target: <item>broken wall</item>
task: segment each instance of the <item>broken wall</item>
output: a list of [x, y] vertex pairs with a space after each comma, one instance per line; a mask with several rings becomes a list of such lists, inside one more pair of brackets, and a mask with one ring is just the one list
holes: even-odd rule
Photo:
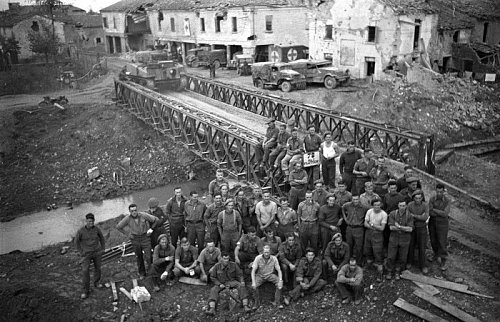
[[488, 24], [485, 42], [490, 45], [496, 45], [500, 44], [500, 21], [487, 21], [477, 20], [474, 26], [472, 37], [472, 42], [483, 42], [483, 37], [485, 22], [489, 23]]
[[472, 62], [472, 73], [495, 73], [495, 69], [493, 66], [484, 64], [481, 62], [475, 50], [468, 45], [464, 44], [456, 44], [452, 46], [452, 52], [454, 64], [456, 69], [461, 71], [465, 71], [468, 61]]
[[[415, 15], [399, 16], [389, 7], [376, 0], [355, 0], [351, 1], [328, 1], [318, 7], [314, 12], [309, 27], [309, 54], [312, 59], [331, 59], [334, 65], [342, 69], [349, 69], [355, 78], [365, 78], [369, 68], [374, 66], [374, 78], [379, 80], [383, 70], [394, 55], [400, 59], [410, 60], [414, 55], [414, 42], [415, 20], [420, 18], [420, 35], [427, 48], [432, 38], [436, 38], [437, 15]], [[369, 27], [375, 27], [375, 39], [369, 39]], [[327, 25], [331, 26], [332, 32], [331, 39], [327, 38]]]

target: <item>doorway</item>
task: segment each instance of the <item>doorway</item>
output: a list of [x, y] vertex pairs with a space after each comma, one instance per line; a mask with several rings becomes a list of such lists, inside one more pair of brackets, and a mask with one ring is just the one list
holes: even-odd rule
[[374, 75], [375, 71], [375, 58], [373, 57], [365, 57], [366, 71], [366, 76], [370, 76]]

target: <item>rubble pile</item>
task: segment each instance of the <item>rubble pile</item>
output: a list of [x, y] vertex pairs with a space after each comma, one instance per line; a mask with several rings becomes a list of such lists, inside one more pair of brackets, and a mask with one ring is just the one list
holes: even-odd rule
[[[451, 75], [442, 75], [424, 83], [410, 83], [403, 79], [397, 78], [393, 80], [393, 90], [388, 98], [397, 113], [407, 109], [414, 111], [415, 119], [410, 119], [406, 127], [422, 131], [430, 131], [437, 134], [443, 141], [447, 135], [462, 131], [464, 127], [474, 131], [478, 131], [493, 134], [499, 132], [500, 118], [500, 112], [498, 108], [500, 101], [500, 91], [497, 85], [484, 85], [476, 81], [459, 78]], [[414, 122], [419, 122], [418, 129]]]

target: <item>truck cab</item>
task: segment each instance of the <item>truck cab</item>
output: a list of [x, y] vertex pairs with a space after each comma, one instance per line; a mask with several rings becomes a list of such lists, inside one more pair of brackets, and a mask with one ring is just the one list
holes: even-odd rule
[[291, 69], [291, 66], [287, 63], [259, 62], [261, 63], [254, 63], [251, 67], [254, 86], [261, 88], [268, 86], [279, 87], [282, 91], [287, 92], [291, 91], [293, 89], [306, 89], [306, 81], [305, 76]]

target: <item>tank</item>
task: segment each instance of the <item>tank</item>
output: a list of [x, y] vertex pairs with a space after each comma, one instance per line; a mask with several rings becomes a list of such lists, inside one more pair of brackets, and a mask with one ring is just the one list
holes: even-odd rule
[[131, 61], [126, 63], [119, 76], [120, 80], [125, 80], [134, 82], [156, 91], [175, 90], [183, 90], [186, 85], [185, 67], [177, 62], [168, 58], [171, 58], [167, 52], [162, 50], [154, 51], [141, 51], [136, 53]]

